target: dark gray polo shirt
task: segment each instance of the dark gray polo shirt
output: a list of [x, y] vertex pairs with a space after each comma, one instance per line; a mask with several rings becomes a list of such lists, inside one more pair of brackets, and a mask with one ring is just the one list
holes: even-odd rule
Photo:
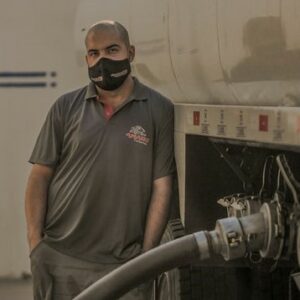
[[48, 192], [48, 206], [44, 232], [46, 241], [49, 245], [66, 254], [97, 262], [108, 263], [117, 263], [125, 261], [139, 254], [142, 246], [147, 211], [150, 199], [153, 180], [172, 174], [174, 170], [173, 139], [173, 104], [160, 94], [136, 80], [133, 93], [108, 121], [104, 116], [103, 106], [97, 99], [96, 89], [92, 83], [85, 87], [62, 96], [53, 105], [42, 128], [29, 162], [54, 166], [55, 173]]

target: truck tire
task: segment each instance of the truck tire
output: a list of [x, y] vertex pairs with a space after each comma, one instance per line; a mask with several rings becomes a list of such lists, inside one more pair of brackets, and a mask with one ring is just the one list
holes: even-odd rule
[[[155, 290], [156, 296], [155, 300], [190, 300], [191, 298], [190, 270], [190, 265], [184, 266], [162, 273], [156, 280], [156, 286]], [[169, 221], [166, 229], [161, 241], [161, 244], [163, 244], [178, 238], [184, 236], [184, 228], [182, 224], [180, 219], [174, 219]]]

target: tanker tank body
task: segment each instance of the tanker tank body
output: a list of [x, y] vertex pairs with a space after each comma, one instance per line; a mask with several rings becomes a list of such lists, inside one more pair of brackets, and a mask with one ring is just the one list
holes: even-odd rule
[[[117, 19], [129, 29], [136, 52], [134, 72], [146, 83], [156, 88], [175, 102], [175, 147], [178, 172], [179, 200], [179, 215], [187, 233], [213, 228], [216, 220], [228, 216], [239, 216], [256, 212], [265, 203], [275, 203], [282, 214], [284, 222], [279, 227], [283, 243], [274, 258], [263, 258], [257, 253], [250, 253], [243, 259], [225, 263], [221, 258], [204, 263], [196, 262], [187, 269], [180, 269], [161, 277], [160, 285], [168, 291], [160, 299], [286, 299], [296, 297], [290, 275], [297, 264], [294, 260], [297, 216], [296, 204], [299, 190], [300, 156], [300, 2], [296, 0], [253, 0], [249, 1], [233, 0], [125, 0], [121, 1], [80, 1], [77, 10], [75, 29], [78, 55], [83, 53], [82, 42], [88, 25], [100, 19]], [[168, 239], [179, 230], [178, 221], [174, 222], [164, 238]]]

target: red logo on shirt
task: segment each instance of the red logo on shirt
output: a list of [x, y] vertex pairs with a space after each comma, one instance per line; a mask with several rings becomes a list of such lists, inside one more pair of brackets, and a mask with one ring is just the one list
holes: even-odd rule
[[144, 128], [138, 125], [131, 127], [130, 131], [127, 133], [126, 134], [126, 135], [128, 138], [133, 140], [134, 142], [139, 143], [144, 145], [148, 145], [150, 140], [150, 138], [148, 138], [146, 132]]

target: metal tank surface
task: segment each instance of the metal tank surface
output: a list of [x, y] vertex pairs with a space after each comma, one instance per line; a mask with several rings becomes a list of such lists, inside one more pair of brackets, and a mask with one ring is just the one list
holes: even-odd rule
[[250, 1], [230, 0], [191, 0], [187, 1], [171, 0], [155, 1], [125, 0], [108, 2], [102, 1], [81, 1], [77, 10], [76, 27], [78, 46], [82, 47], [82, 36], [91, 19], [97, 20], [105, 18], [118, 19], [128, 27], [133, 43], [137, 50], [135, 70], [139, 77], [171, 98], [176, 102], [187, 103], [275, 106], [300, 106], [300, 37], [298, 29], [300, 25], [300, 3], [296, 0], [254, 0]]

